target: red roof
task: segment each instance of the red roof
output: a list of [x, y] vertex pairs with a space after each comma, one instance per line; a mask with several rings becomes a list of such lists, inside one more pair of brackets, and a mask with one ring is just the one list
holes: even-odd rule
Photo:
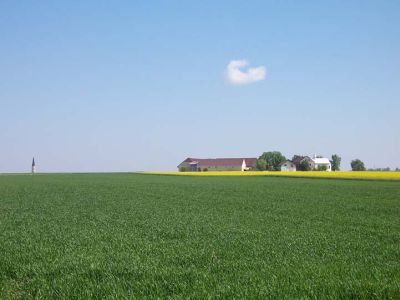
[[188, 158], [183, 162], [197, 162], [199, 166], [200, 165], [205, 166], [241, 166], [243, 162], [243, 160], [245, 160], [246, 166], [255, 166], [256, 164], [257, 158], [218, 158], [212, 159], [210, 158], [206, 159], [192, 158]]

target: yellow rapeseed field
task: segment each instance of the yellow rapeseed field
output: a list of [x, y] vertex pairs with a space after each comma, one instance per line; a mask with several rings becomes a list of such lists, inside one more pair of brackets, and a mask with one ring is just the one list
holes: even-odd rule
[[210, 171], [206, 172], [145, 172], [145, 174], [171, 175], [186, 176], [272, 176], [295, 177], [325, 178], [353, 179], [380, 180], [396, 180], [400, 181], [400, 172], [384, 172], [362, 171], [340, 171], [336, 172], [316, 171], [310, 171], [306, 172], [302, 171], [291, 172], [263, 171], [248, 171], [244, 172], [238, 171]]

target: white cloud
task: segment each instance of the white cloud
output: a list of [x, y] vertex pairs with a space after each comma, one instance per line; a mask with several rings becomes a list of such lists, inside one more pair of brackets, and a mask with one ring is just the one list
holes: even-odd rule
[[260, 66], [252, 68], [248, 68], [247, 70], [242, 70], [240, 69], [249, 65], [248, 60], [231, 60], [227, 66], [226, 71], [227, 80], [232, 84], [239, 85], [249, 84], [255, 82], [260, 81], [265, 79], [266, 74], [266, 70], [264, 66]]

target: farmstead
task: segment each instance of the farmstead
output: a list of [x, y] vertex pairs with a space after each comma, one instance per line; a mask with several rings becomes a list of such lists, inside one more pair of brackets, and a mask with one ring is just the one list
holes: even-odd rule
[[[184, 172], [227, 171], [243, 171], [268, 170], [274, 170], [267, 168], [260, 168], [259, 161], [264, 160], [266, 165], [267, 163], [261, 155], [259, 158], [208, 158], [205, 159], [201, 158], [187, 158], [177, 166], [179, 172]], [[309, 170], [330, 171], [332, 170], [331, 161], [326, 157], [314, 155], [312, 159], [308, 156], [293, 155], [292, 160], [287, 159], [278, 152], [281, 156], [277, 162], [275, 159], [276, 166], [275, 171], [305, 171]]]

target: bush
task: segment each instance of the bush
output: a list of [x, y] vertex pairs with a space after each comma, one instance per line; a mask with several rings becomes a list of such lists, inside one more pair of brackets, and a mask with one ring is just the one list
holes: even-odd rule
[[318, 166], [317, 170], [320, 171], [326, 171], [327, 170], [327, 166], [325, 165], [318, 165]]
[[357, 159], [351, 161], [351, 165], [352, 171], [365, 171], [366, 169], [363, 162], [361, 160]]
[[184, 167], [182, 167], [178, 170], [181, 172], [185, 172], [188, 170]]
[[203, 172], [207, 172], [208, 170], [208, 168], [204, 168], [203, 171]]
[[299, 170], [302, 171], [310, 171], [311, 169], [311, 167], [308, 161], [307, 160], [303, 160], [299, 165]]
[[267, 168], [267, 163], [265, 159], [261, 158], [257, 159], [256, 165], [256, 169], [262, 171], [266, 170]]

